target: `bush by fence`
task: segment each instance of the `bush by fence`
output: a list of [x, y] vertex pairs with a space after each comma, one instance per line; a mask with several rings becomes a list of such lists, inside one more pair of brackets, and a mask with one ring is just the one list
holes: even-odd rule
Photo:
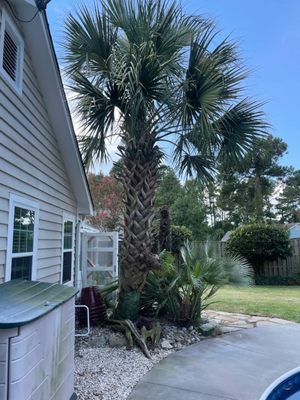
[[[258, 273], [259, 277], [258, 282], [264, 284], [300, 284], [300, 239], [291, 239], [292, 255], [287, 257], [286, 259], [278, 259], [274, 261], [266, 261], [263, 266], [260, 267]], [[218, 246], [220, 254], [223, 255], [226, 251], [226, 242], [219, 242]]]

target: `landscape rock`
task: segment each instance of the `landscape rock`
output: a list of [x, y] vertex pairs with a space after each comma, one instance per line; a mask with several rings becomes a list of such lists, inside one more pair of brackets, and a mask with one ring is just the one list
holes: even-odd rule
[[210, 320], [210, 321], [201, 325], [199, 329], [201, 333], [205, 336], [214, 336], [220, 333], [220, 331], [219, 324], [214, 320]]
[[173, 348], [173, 347], [169, 340], [165, 339], [161, 342], [161, 348], [164, 349], [168, 350]]
[[223, 333], [224, 334], [233, 332], [241, 330], [242, 329], [238, 327], [228, 326], [222, 326], [220, 327], [221, 333]]

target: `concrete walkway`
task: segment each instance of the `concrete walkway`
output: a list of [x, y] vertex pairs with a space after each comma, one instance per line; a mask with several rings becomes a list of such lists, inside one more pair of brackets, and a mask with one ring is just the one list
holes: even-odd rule
[[237, 400], [258, 400], [266, 388], [277, 378], [284, 373], [300, 365], [300, 324], [275, 324], [250, 329], [243, 329], [198, 343], [190, 346], [169, 356], [153, 368], [140, 382], [135, 388], [128, 400]]

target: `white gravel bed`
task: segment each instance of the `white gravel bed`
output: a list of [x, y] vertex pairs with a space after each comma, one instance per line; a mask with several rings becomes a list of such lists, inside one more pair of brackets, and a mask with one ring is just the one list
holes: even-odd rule
[[157, 363], [170, 354], [190, 344], [200, 341], [203, 337], [195, 331], [166, 325], [162, 326], [162, 338], [159, 347], [151, 351], [152, 360], [146, 358], [139, 348], [135, 347], [131, 350], [127, 350], [125, 346], [119, 347], [111, 347], [109, 343], [112, 336], [118, 338], [122, 343], [123, 335], [115, 333], [109, 329], [100, 327], [92, 328], [89, 338], [76, 338], [75, 365], [75, 391], [78, 396], [78, 400], [125, 400], [139, 380]]

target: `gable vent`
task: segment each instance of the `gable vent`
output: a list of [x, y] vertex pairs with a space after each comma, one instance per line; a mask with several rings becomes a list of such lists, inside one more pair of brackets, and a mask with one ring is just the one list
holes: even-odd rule
[[23, 69], [24, 47], [24, 41], [18, 28], [12, 19], [5, 10], [0, 8], [0, 74], [11, 87], [20, 95], [22, 94]]
[[3, 55], [3, 68], [11, 78], [15, 82], [17, 78], [17, 70], [18, 50], [18, 46], [12, 37], [6, 29], [4, 33]]

